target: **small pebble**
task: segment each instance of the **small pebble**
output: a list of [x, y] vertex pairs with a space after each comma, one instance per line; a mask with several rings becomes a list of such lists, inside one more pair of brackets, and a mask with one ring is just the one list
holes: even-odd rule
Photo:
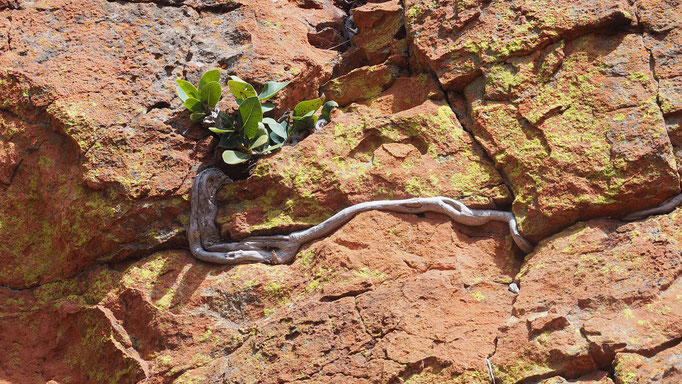
[[509, 285], [509, 290], [514, 293], [517, 294], [521, 291], [516, 283], [512, 283], [510, 284]]

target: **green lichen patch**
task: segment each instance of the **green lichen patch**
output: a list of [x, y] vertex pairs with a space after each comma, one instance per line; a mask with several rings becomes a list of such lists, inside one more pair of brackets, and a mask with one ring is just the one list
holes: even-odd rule
[[656, 204], [679, 191], [679, 181], [671, 145], [665, 134], [665, 128], [660, 109], [654, 105], [655, 89], [645, 77], [650, 72], [643, 43], [640, 36], [626, 34], [605, 42], [595, 35], [589, 35], [567, 43], [558, 43], [542, 52], [490, 67], [484, 78], [469, 86], [468, 91], [474, 122], [474, 134], [510, 181], [515, 197], [513, 207], [522, 233], [533, 240], [538, 240], [581, 218], [631, 211]]
[[383, 64], [370, 66], [355, 69], [345, 75], [335, 78], [323, 86], [323, 90], [328, 99], [336, 101], [339, 105], [344, 106], [354, 102], [361, 102], [372, 98], [378, 95], [392, 84], [396, 76], [396, 69]]
[[[517, 56], [528, 54], [557, 41], [566, 36], [572, 36], [606, 22], [627, 24], [633, 17], [627, 4], [619, 3], [606, 11], [595, 3], [554, 2], [550, 1], [525, 1], [519, 4], [503, 1], [486, 4], [458, 1], [451, 4], [433, 9], [430, 0], [415, 0], [405, 4], [405, 20], [408, 37], [411, 41], [412, 55], [420, 65], [435, 71], [446, 90], [455, 90], [463, 87], [480, 73], [487, 65], [503, 62]], [[540, 75], [543, 80], [549, 73], [545, 70]]]
[[[252, 234], [281, 233], [317, 224], [342, 209], [354, 203], [371, 200], [441, 195], [461, 199], [475, 206], [491, 206], [510, 202], [510, 194], [498, 172], [469, 134], [461, 128], [454, 113], [443, 100], [431, 100], [425, 92], [421, 103], [396, 113], [378, 111], [370, 106], [354, 105], [320, 133], [312, 135], [294, 147], [286, 147], [280, 153], [262, 160], [248, 179], [225, 186], [219, 192], [219, 212], [217, 221], [223, 234], [237, 240]], [[403, 97], [405, 86], [404, 81], [398, 81], [396, 93], [391, 94], [392, 87], [382, 95], [387, 99]], [[430, 80], [420, 75], [410, 79], [415, 87]]]

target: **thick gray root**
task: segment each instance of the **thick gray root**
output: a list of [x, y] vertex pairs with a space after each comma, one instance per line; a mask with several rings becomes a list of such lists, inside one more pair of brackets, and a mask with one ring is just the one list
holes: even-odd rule
[[508, 223], [512, 237], [519, 248], [528, 253], [532, 252], [533, 245], [520, 235], [514, 216], [511, 212], [492, 210], [472, 210], [459, 201], [445, 197], [415, 198], [400, 200], [385, 200], [360, 203], [344, 209], [318, 225], [286, 235], [262, 236], [252, 236], [239, 242], [219, 243], [219, 233], [215, 220], [217, 214], [216, 195], [221, 186], [232, 181], [216, 169], [208, 169], [196, 176], [192, 189], [190, 223], [188, 234], [192, 254], [200, 260], [221, 264], [236, 264], [258, 262], [278, 264], [292, 262], [302, 244], [327, 236], [349, 221], [359, 213], [375, 210], [414, 214], [428, 212], [444, 214], [457, 223], [473, 226], [479, 226], [492, 221], [502, 221]]
[[672, 212], [674, 209], [682, 203], [682, 194], [679, 194], [670, 198], [658, 206], [652, 208], [646, 209], [632, 213], [622, 218], [627, 221], [633, 221], [645, 218], [652, 215], [658, 215]]

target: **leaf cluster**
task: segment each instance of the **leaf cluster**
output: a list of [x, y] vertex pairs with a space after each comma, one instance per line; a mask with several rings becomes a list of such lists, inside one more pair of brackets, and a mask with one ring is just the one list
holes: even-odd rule
[[[211, 125], [208, 129], [220, 137], [219, 147], [226, 148], [222, 155], [224, 161], [229, 164], [239, 164], [258, 156], [269, 154], [283, 146], [294, 132], [312, 129], [321, 116], [328, 122], [331, 110], [339, 104], [331, 101], [324, 104], [323, 98], [299, 102], [292, 112], [278, 121], [270, 117], [266, 117], [265, 113], [272, 111], [275, 107], [269, 100], [290, 83], [271, 81], [264, 84], [261, 92], [257, 93], [252, 85], [236, 76], [230, 76], [227, 85], [238, 106], [238, 112], [233, 116], [215, 108], [222, 94], [222, 88], [219, 83], [220, 72], [215, 69], [204, 73], [198, 87], [181, 79], [177, 80], [177, 92], [187, 109], [192, 112], [191, 120]], [[323, 106], [320, 117], [316, 116], [314, 115]]]
[[220, 78], [220, 74], [219, 70], [215, 69], [204, 73], [197, 87], [187, 81], [180, 79], [175, 80], [178, 85], [176, 90], [185, 107], [193, 113], [189, 117], [196, 122], [201, 122], [207, 114], [213, 110], [222, 96], [222, 88], [219, 83]]

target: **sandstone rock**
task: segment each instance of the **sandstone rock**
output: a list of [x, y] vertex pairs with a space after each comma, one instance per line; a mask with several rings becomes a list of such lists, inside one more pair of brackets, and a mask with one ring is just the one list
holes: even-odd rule
[[369, 65], [376, 65], [385, 61], [392, 53], [396, 53], [394, 47], [394, 39], [403, 26], [403, 9], [399, 1], [394, 0], [378, 3], [371, 3], [352, 9], [353, 20], [357, 27], [359, 32], [353, 39], [354, 46], [358, 47], [365, 61]]
[[[124, 153], [125, 158], [140, 159], [141, 163], [128, 162], [128, 166], [138, 166], [140, 179], [131, 174], [129, 183], [110, 183], [88, 179], [92, 172], [103, 172], [111, 158], [89, 163], [90, 172], [86, 171], [82, 159], [97, 152], [80, 146], [66, 131], [93, 128], [76, 116], [71, 120], [57, 110], [54, 92], [15, 72], [8, 72], [0, 76], [4, 84], [0, 93], [5, 103], [1, 112], [3, 145], [2, 184], [3, 198], [0, 202], [0, 261], [4, 265], [0, 275], [0, 284], [23, 287], [73, 274], [97, 261], [115, 261], [164, 244], [181, 244], [184, 224], [182, 214], [188, 210], [188, 202], [181, 197], [189, 187], [182, 179], [170, 178], [169, 171], [183, 169], [186, 174], [191, 171], [191, 159], [196, 158], [187, 152], [196, 145], [171, 132], [155, 132], [157, 140], [163, 137], [166, 141], [163, 147], [176, 147], [175, 151], [160, 152], [161, 142], [140, 143], [141, 137], [131, 137], [131, 146], [100, 138], [96, 143], [108, 142], [107, 151], [146, 147], [149, 157], [160, 157], [168, 161], [158, 163], [158, 168], [146, 167], [142, 157], [134, 153]], [[131, 200], [143, 187], [153, 196], [149, 201]], [[150, 138], [152, 132], [144, 132], [142, 138]], [[118, 167], [112, 167], [111, 173], [122, 172]]]
[[538, 381], [537, 384], [566, 384], [570, 383], [601, 384], [613, 384], [613, 382], [608, 376], [607, 372], [600, 371], [596, 371], [596, 372], [582, 376], [580, 378], [573, 380], [568, 380], [562, 377], [554, 377], [549, 379]]
[[676, 28], [680, 25], [680, 6], [681, 4], [679, 0], [638, 0], [636, 3], [637, 14], [639, 21], [646, 30], [656, 34], [670, 31]]
[[679, 244], [682, 239], [677, 229], [682, 219], [682, 210], [678, 209], [673, 214], [649, 218], [641, 222], [627, 224], [614, 220], [598, 220], [578, 224], [542, 242], [533, 254], [529, 255], [517, 277], [521, 290], [514, 304], [513, 315], [499, 333], [496, 353], [491, 359], [502, 382], [512, 382], [533, 377], [560, 375], [567, 378], [577, 377], [597, 369], [612, 366], [614, 357], [622, 351], [647, 354], [670, 345], [682, 337], [682, 303], [679, 299], [682, 286], [679, 276], [681, 271]]
[[[504, 309], [510, 305], [513, 295], [505, 289], [515, 265], [511, 246], [502, 226], [497, 225], [473, 230], [455, 225], [433, 214], [423, 219], [408, 215], [373, 212], [360, 215], [327, 239], [314, 243], [300, 254], [292, 269], [306, 268], [311, 280], [305, 287], [292, 285], [289, 278], [282, 291], [287, 293], [268, 318], [259, 323], [253, 336], [216, 368], [226, 369], [226, 381], [239, 382], [256, 379], [265, 383], [300, 380], [304, 382], [390, 382], [396, 380], [436, 382], [487, 382], [483, 359], [494, 350], [494, 331], [508, 315]], [[474, 237], [480, 230], [492, 236], [483, 241]], [[296, 275], [292, 271], [281, 276]]]
[[426, 75], [396, 80], [394, 86], [376, 97], [370, 107], [359, 105], [353, 106], [344, 114], [335, 116], [332, 123], [293, 147], [286, 147], [280, 152], [259, 162], [248, 179], [225, 186], [219, 194], [220, 199], [218, 220], [224, 235], [234, 239], [240, 239], [252, 233], [268, 233], [298, 229], [317, 224], [343, 208], [356, 203], [373, 200], [442, 195], [460, 199], [472, 206], [490, 207], [509, 203], [510, 195], [500, 176], [468, 133], [461, 128], [449, 106], [442, 100], [429, 100], [444, 98], [433, 79]]
[[[346, 54], [326, 49], [340, 43], [346, 11], [354, 5], [344, 0], [264, 0], [0, 1], [0, 301], [0, 382], [301, 383], [491, 383], [485, 360], [490, 358], [497, 383], [679, 383], [682, 327], [681, 211], [630, 223], [607, 218], [572, 224], [605, 215], [617, 216], [656, 204], [679, 191], [682, 133], [679, 0], [539, 1], [406, 1], [373, 1], [352, 10], [359, 32]], [[214, 66], [259, 85], [268, 80], [294, 80], [278, 97], [278, 114], [322, 90], [345, 106], [334, 112], [332, 125], [258, 162], [249, 177], [221, 189], [219, 223], [225, 238], [239, 239], [252, 234], [281, 233], [314, 225], [350, 204], [379, 199], [447, 195], [474, 207], [514, 209], [526, 234], [541, 242], [524, 262], [502, 223], [468, 228], [435, 214], [362, 213], [327, 238], [305, 245], [291, 265], [213, 266], [196, 261], [186, 250], [153, 251], [184, 246], [188, 187], [197, 171], [213, 161], [214, 138], [191, 124], [175, 96], [173, 80], [180, 76], [195, 82], [203, 71]], [[511, 281], [521, 286], [518, 295], [508, 291]]]
[[[459, 377], [462, 383], [487, 378], [482, 359], [494, 350], [495, 330], [507, 317], [514, 295], [505, 288], [519, 268], [519, 259], [503, 224], [497, 223], [473, 229], [455, 224], [440, 215], [417, 216], [379, 212], [361, 214], [330, 237], [307, 246], [292, 265], [248, 265], [218, 268], [195, 261], [187, 251], [165, 251], [119, 268], [95, 267], [75, 278], [22, 291], [0, 288], [0, 329], [9, 335], [7, 347], [0, 350], [0, 372], [12, 372], [11, 380], [19, 380], [24, 371], [19, 366], [32, 367], [30, 381], [63, 380], [69, 376], [82, 383], [134, 381], [147, 375], [153, 383], [172, 379], [206, 381], [222, 378], [224, 382], [259, 379], [263, 383], [298, 379], [372, 382], [377, 378], [386, 379], [430, 377], [448, 380]], [[80, 327], [91, 330], [84, 335], [77, 332]], [[438, 314], [424, 316], [434, 309]]]
[[405, 12], [407, 33], [412, 42], [411, 49], [416, 66], [435, 72], [446, 90], [459, 89], [481, 74], [481, 66], [502, 61], [510, 57], [526, 54], [564, 38], [573, 37], [599, 27], [627, 24], [634, 18], [633, 10], [626, 0], [596, 1], [587, 0], [575, 1], [563, 0], [555, 1], [535, 0], [513, 1], [499, 0], [488, 2], [450, 0], [439, 2], [420, 0], [405, 1]]
[[638, 383], [652, 383], [671, 384], [680, 382], [682, 379], [682, 348], [679, 344], [657, 353], [653, 357], [648, 357], [635, 353], [617, 353], [615, 360], [615, 376], [617, 384]]
[[334, 100], [341, 106], [345, 106], [353, 102], [363, 102], [375, 97], [391, 86], [393, 82], [399, 73], [398, 69], [387, 65], [381, 64], [374, 66], [367, 66], [355, 69], [347, 74], [336, 78], [324, 85], [323, 91], [328, 100]]
[[[658, 102], [669, 126], [674, 124], [678, 120], [672, 116], [682, 112], [682, 61], [680, 57], [682, 53], [682, 34], [680, 30], [680, 21], [682, 17], [682, 4], [677, 0], [650, 0], [637, 2], [638, 16], [645, 29], [644, 38], [645, 43], [651, 54], [651, 59], [655, 77], [659, 82], [658, 97]], [[679, 152], [679, 144], [674, 142], [677, 162], [682, 161]]]
[[[103, 0], [54, 0], [22, 3], [0, 11], [1, 116], [0, 127], [0, 193], [5, 196], [0, 205], [0, 284], [20, 288], [69, 276], [96, 262], [113, 262], [145, 254], [159, 247], [182, 246], [189, 207], [187, 193], [196, 170], [213, 160], [214, 138], [190, 123], [175, 94], [174, 80], [179, 76], [196, 82], [204, 69], [217, 66], [258, 84], [270, 80], [296, 80], [278, 98], [283, 109], [299, 100], [317, 96], [317, 88], [331, 76], [329, 63], [336, 52], [314, 49], [306, 41], [310, 27], [324, 22], [340, 23], [343, 12], [329, 3], [318, 9], [297, 13], [299, 8], [287, 3], [242, 3], [222, 0], [210, 1], [114, 2]], [[296, 48], [283, 49], [282, 41]]]
[[537, 241], [580, 219], [611, 215], [617, 215], [655, 205], [679, 191], [679, 177], [661, 111], [656, 102], [656, 83], [649, 68], [648, 55], [641, 37], [635, 34], [603, 35], [591, 34], [566, 43], [560, 42], [540, 52], [488, 68], [484, 77], [469, 85], [466, 92], [474, 122], [473, 130], [476, 137], [509, 180], [515, 196], [514, 207], [522, 234]]

